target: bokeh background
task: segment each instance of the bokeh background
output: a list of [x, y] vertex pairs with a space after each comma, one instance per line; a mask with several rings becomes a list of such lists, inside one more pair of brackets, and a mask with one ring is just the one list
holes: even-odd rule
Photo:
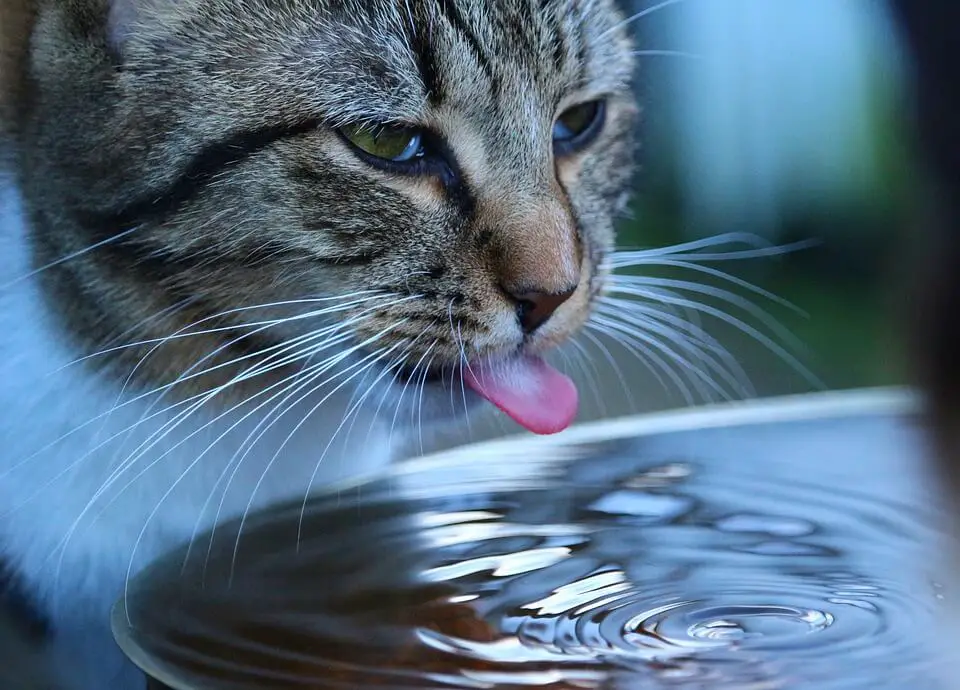
[[[750, 387], [720, 391], [691, 383], [698, 377], [679, 371], [683, 387], [654, 363], [604, 336], [599, 345], [586, 338], [559, 360], [581, 383], [583, 420], [738, 398], [900, 384], [910, 382], [905, 325], [910, 315], [909, 266], [916, 243], [910, 235], [921, 188], [913, 143], [909, 134], [909, 104], [904, 86], [906, 68], [895, 29], [883, 3], [867, 0], [633, 0], [627, 9], [634, 14], [640, 65], [640, 91], [644, 111], [642, 163], [630, 215], [619, 227], [622, 248], [662, 247], [728, 233], [748, 233], [778, 246], [812, 240], [812, 245], [780, 256], [710, 264], [794, 304], [795, 310], [740, 286], [685, 269], [643, 266], [633, 273], [724, 287], [763, 310], [783, 328], [778, 332], [764, 317], [700, 293], [683, 292], [687, 298], [704, 301], [735, 316], [788, 350], [789, 358], [721, 318], [704, 315], [700, 326], [729, 351], [749, 378]], [[458, 441], [520, 431], [505, 419], [475, 421], [455, 434]]]
[[[899, 270], [910, 249], [907, 235], [915, 197], [915, 158], [907, 131], [909, 112], [903, 89], [904, 67], [896, 35], [883, 4], [869, 0], [722, 0], [686, 0], [674, 3], [648, 2], [635, 4], [650, 14], [636, 20], [641, 51], [642, 88], [646, 93], [645, 168], [635, 200], [635, 219], [621, 226], [621, 241], [628, 245], [665, 244], [726, 232], [751, 232], [781, 244], [800, 239], [818, 239], [819, 247], [794, 253], [776, 262], [760, 260], [737, 264], [733, 271], [788, 299], [810, 315], [803, 320], [781, 312], [777, 314], [808, 348], [806, 363], [832, 389], [904, 381], [903, 347], [895, 326], [906, 275]], [[793, 390], [794, 385], [770, 369], [755, 370], [757, 387], [769, 393]]]

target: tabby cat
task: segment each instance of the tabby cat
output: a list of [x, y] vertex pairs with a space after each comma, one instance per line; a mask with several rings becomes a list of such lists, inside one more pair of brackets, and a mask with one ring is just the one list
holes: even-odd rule
[[541, 357], [582, 328], [604, 286], [615, 221], [630, 185], [636, 115], [629, 17], [610, 0], [3, 0], [1, 95], [6, 159], [0, 230], [0, 552], [10, 572], [47, 621], [50, 662], [66, 688], [126, 690], [144, 682], [110, 640], [107, 617], [127, 578], [153, 558], [223, 519], [383, 465], [415, 428], [446, 423], [474, 406], [492, 403], [534, 433], [551, 433], [567, 427], [577, 411], [576, 389]]

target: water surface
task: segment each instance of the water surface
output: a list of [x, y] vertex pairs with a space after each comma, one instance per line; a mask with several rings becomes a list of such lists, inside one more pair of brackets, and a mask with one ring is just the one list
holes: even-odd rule
[[909, 418], [882, 411], [857, 413], [845, 408], [832, 416], [801, 414], [762, 423], [759, 416], [692, 422], [651, 434], [603, 428], [574, 442], [532, 441], [486, 445], [408, 465], [373, 483], [257, 518], [229, 526], [149, 572], [133, 585], [117, 618], [128, 649], [150, 668], [207, 688], [501, 688], [697, 688], [936, 689], [931, 637], [942, 595], [931, 553], [935, 550], [937, 517], [923, 481], [916, 432]]

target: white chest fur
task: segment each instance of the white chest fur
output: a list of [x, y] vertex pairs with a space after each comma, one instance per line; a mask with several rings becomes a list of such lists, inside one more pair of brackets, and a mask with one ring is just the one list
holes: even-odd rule
[[176, 417], [184, 408], [163, 412], [164, 405], [122, 390], [119, 384], [102, 378], [80, 363], [48, 316], [34, 280], [24, 277], [30, 272], [26, 239], [15, 191], [0, 179], [0, 548], [53, 619], [56, 654], [73, 665], [71, 688], [128, 690], [119, 677], [132, 677], [128, 670], [118, 672], [117, 651], [88, 648], [111, 644], [105, 626], [110, 605], [121, 592], [125, 579], [150, 560], [223, 519], [280, 499], [302, 497], [309, 489], [382, 466], [389, 460], [388, 435], [368, 432], [374, 420], [359, 418], [348, 435], [346, 428], [330, 443], [350, 402], [350, 391], [327, 400], [306, 423], [296, 428], [313, 401], [305, 402], [272, 424], [252, 448], [244, 442], [263, 431], [266, 408], [243, 418], [253, 407], [222, 417], [202, 409], [186, 417]]

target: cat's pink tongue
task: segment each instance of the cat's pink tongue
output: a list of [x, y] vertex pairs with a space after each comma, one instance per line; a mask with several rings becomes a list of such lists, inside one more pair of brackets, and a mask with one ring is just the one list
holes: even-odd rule
[[537, 434], [553, 434], [564, 430], [573, 422], [578, 410], [578, 392], [572, 380], [552, 367], [539, 357], [526, 356], [504, 362], [480, 362], [471, 364], [464, 372], [464, 381], [474, 391], [497, 407], [526, 429]]

